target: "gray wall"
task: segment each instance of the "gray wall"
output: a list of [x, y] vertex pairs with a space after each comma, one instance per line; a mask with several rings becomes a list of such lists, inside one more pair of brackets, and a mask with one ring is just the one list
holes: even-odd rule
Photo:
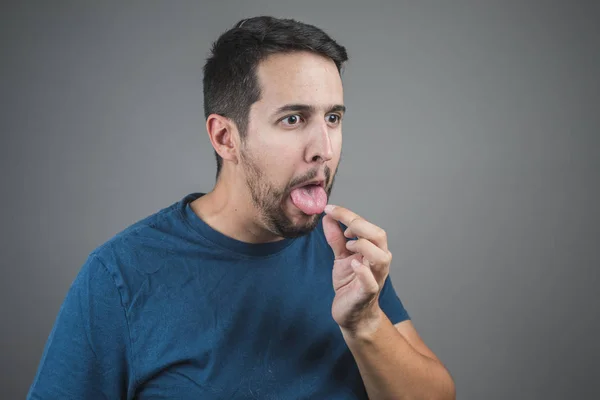
[[600, 399], [599, 333], [600, 199], [600, 12], [592, 1], [537, 2], [507, 1], [372, 2], [271, 1], [222, 1], [214, 2], [169, 1], [119, 2], [2, 2], [0, 11], [1, 71], [0, 92], [0, 165], [2, 173], [0, 218], [1, 398], [22, 398], [28, 389], [59, 306], [88, 252], [128, 225], [192, 192], [212, 189], [215, 166], [202, 115], [201, 67], [212, 41], [240, 18], [260, 14], [291, 17], [321, 26], [349, 49], [351, 60], [344, 75], [348, 112], [344, 128], [344, 158], [332, 201], [349, 207], [388, 230], [394, 261], [391, 276], [420, 333], [454, 374], [460, 399]]

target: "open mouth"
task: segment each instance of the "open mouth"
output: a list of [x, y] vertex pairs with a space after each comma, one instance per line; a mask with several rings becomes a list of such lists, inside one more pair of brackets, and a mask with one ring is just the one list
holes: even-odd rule
[[300, 187], [300, 188], [305, 189], [311, 189], [317, 187], [322, 187], [324, 186], [322, 182], [320, 183], [312, 183], [306, 184]]
[[309, 183], [291, 190], [290, 196], [292, 203], [304, 213], [308, 215], [321, 214], [324, 210], [327, 203], [327, 195], [324, 188], [324, 182], [321, 181], [317, 182]]

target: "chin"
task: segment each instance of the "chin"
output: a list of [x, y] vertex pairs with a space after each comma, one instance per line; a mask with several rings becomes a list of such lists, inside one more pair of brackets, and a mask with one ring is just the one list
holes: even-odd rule
[[279, 218], [275, 218], [272, 220], [273, 226], [278, 235], [287, 238], [294, 238], [306, 235], [308, 234], [316, 228], [320, 220], [321, 214], [308, 215], [301, 211], [291, 203], [291, 208], [284, 208]]
[[318, 221], [320, 214], [308, 215], [304, 213], [300, 213], [298, 217], [297, 217], [293, 220], [292, 221], [293, 224], [299, 227], [306, 226], [311, 226], [315, 225]]
[[303, 213], [302, 214], [303, 216], [300, 221], [297, 222], [296, 225], [298, 228], [308, 233], [314, 229], [318, 224], [320, 220], [321, 216], [321, 214], [308, 215]]

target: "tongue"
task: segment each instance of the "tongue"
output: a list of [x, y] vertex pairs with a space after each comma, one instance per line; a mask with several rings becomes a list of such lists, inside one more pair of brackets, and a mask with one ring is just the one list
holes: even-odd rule
[[293, 190], [290, 194], [293, 204], [306, 214], [310, 215], [322, 213], [327, 203], [327, 195], [325, 191], [321, 186], [313, 185], [308, 185]]

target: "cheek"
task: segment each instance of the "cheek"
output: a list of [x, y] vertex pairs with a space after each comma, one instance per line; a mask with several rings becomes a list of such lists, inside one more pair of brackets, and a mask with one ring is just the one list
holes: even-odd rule
[[334, 155], [332, 160], [333, 164], [336, 168], [338, 164], [341, 156], [342, 144], [342, 137], [341, 133], [336, 133], [335, 135], [331, 135], [331, 142], [333, 150]]
[[301, 160], [301, 153], [297, 147], [271, 142], [265, 141], [257, 144], [254, 154], [255, 161], [258, 165], [271, 184], [280, 188], [285, 187], [294, 176], [295, 172], [299, 168], [297, 160]]
[[293, 167], [298, 160], [302, 160], [302, 144], [289, 140], [284, 140], [285, 138], [270, 137], [270, 139], [264, 138], [257, 147], [258, 147], [262, 159], [264, 163], [268, 163], [271, 167], [282, 170], [293, 169]]

